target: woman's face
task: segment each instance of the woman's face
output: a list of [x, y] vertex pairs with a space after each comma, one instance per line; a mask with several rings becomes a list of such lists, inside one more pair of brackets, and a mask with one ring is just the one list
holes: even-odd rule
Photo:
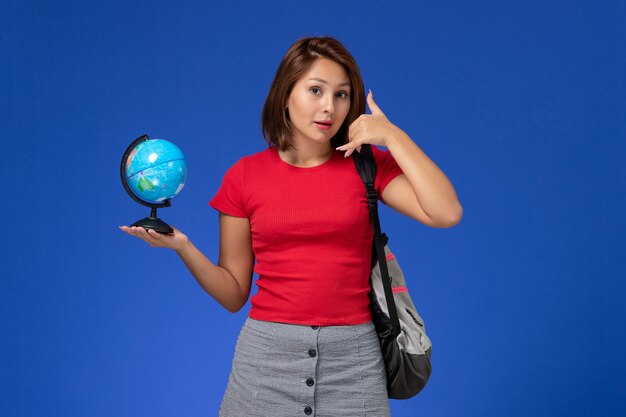
[[314, 62], [310, 69], [296, 82], [288, 99], [287, 106], [292, 127], [294, 144], [304, 141], [327, 143], [337, 133], [344, 121], [350, 109], [350, 82], [347, 74], [341, 65], [329, 59], [322, 58]]

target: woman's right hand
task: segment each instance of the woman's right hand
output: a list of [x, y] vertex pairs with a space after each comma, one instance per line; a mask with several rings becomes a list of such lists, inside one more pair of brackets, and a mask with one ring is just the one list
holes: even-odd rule
[[178, 251], [184, 248], [189, 242], [188, 237], [177, 229], [173, 228], [173, 233], [169, 234], [163, 234], [153, 230], [145, 229], [142, 227], [137, 227], [119, 226], [120, 230], [132, 236], [142, 239], [153, 247], [169, 248]]

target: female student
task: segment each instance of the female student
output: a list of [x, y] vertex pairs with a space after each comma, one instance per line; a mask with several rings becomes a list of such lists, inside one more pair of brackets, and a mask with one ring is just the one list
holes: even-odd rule
[[[220, 243], [218, 263], [214, 264], [192, 244], [186, 235], [176, 229], [170, 236], [139, 228], [120, 227], [124, 231], [154, 246], [174, 249], [203, 289], [228, 310], [235, 313], [245, 305], [250, 294], [253, 272], [258, 273], [258, 292], [251, 299], [251, 310], [238, 338], [229, 379], [219, 416], [389, 416], [384, 365], [368, 304], [372, 233], [364, 188], [350, 155], [365, 144], [387, 147], [386, 152], [372, 146], [377, 168], [375, 185], [382, 202], [398, 212], [433, 228], [452, 227], [459, 222], [463, 211], [452, 185], [444, 174], [401, 129], [391, 123], [374, 101], [371, 90], [366, 98], [360, 72], [351, 54], [335, 38], [301, 38], [289, 48], [278, 68], [262, 112], [262, 126], [268, 149], [240, 159], [229, 169], [210, 205], [219, 211]], [[365, 114], [366, 99], [372, 114]]]

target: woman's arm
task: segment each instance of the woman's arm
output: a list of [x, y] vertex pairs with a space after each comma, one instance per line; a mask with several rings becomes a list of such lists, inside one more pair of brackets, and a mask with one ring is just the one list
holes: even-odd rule
[[218, 264], [214, 264], [208, 259], [190, 242], [185, 245], [180, 249], [176, 251], [194, 277], [202, 288], [228, 310], [232, 312], [237, 312], [245, 305], [250, 293], [252, 279], [254, 260], [252, 248], [249, 220], [244, 218], [235, 217], [220, 213], [220, 244]]
[[232, 312], [237, 312], [244, 306], [249, 296], [252, 278], [254, 261], [251, 240], [249, 219], [234, 217], [220, 213], [220, 253], [217, 266], [213, 263], [182, 233], [175, 228], [173, 235], [164, 235], [138, 227], [131, 228], [124, 226], [120, 228], [127, 233], [142, 239], [154, 247], [164, 247], [174, 249], [201, 287], [219, 303], [228, 310]]
[[398, 129], [398, 133], [391, 138], [388, 148], [401, 169], [404, 173], [393, 179], [385, 188], [381, 196], [383, 202], [397, 211], [423, 223], [428, 226], [442, 228], [451, 227], [459, 223], [462, 216], [462, 207], [459, 202], [454, 188], [446, 176], [437, 166], [405, 133]]
[[407, 134], [389, 121], [374, 101], [371, 92], [366, 96], [372, 115], [362, 115], [351, 124], [349, 131], [349, 143], [337, 148], [346, 151], [346, 157], [363, 144], [381, 145], [387, 147], [402, 170], [403, 174], [393, 179], [386, 187], [381, 196], [384, 203], [401, 213], [432, 227], [451, 227], [459, 223], [462, 215], [462, 208], [453, 186], [445, 175], [412, 140]]

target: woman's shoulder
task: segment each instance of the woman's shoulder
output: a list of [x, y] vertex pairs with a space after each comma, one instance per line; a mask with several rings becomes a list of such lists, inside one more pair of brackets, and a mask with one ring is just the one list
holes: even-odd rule
[[272, 157], [271, 156], [272, 148], [269, 147], [257, 152], [242, 156], [237, 162], [242, 162], [248, 164], [252, 164], [266, 160]]
[[231, 167], [256, 166], [265, 162], [271, 159], [272, 155], [271, 156], [272, 148], [267, 148], [257, 152], [239, 157]]
[[244, 160], [248, 162], [255, 162], [269, 159], [272, 155], [274, 148], [268, 147], [267, 148], [251, 154], [243, 156], [240, 160]]

